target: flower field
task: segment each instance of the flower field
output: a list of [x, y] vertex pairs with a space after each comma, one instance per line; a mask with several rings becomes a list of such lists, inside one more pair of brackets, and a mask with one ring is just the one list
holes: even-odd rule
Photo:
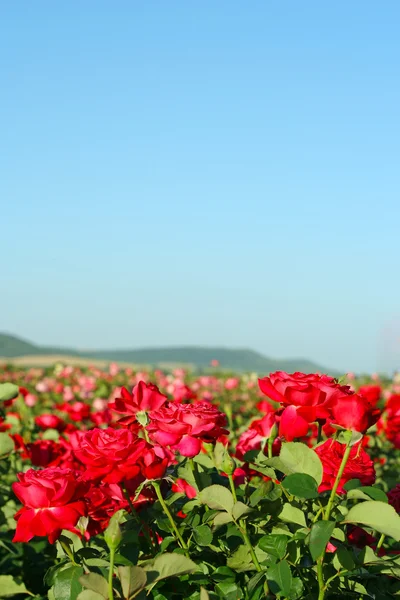
[[215, 363], [204, 376], [182, 370], [139, 372], [113, 364], [107, 369], [57, 366], [43, 370], [0, 366], [0, 598], [25, 597], [54, 600], [158, 600], [257, 599], [316, 600], [347, 598], [384, 600], [400, 596], [400, 491], [399, 468], [400, 430], [400, 380], [346, 378], [339, 381], [325, 375], [276, 372], [267, 376], [222, 374]]

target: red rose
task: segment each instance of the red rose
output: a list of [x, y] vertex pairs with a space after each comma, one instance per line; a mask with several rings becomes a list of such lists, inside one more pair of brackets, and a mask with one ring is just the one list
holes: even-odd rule
[[[248, 430], [241, 434], [236, 447], [236, 457], [244, 461], [244, 455], [251, 450], [261, 449], [262, 443], [265, 440], [270, 437], [272, 427], [276, 424], [276, 417], [275, 413], [268, 413], [262, 418], [252, 422]], [[278, 440], [275, 440], [274, 446], [275, 454], [281, 445]]]
[[387, 495], [388, 496], [389, 504], [394, 507], [397, 512], [400, 513], [400, 484], [397, 484], [396, 487], [389, 491]]
[[70, 439], [74, 454], [86, 467], [84, 477], [88, 480], [101, 480], [106, 483], [117, 483], [137, 476], [140, 472], [139, 460], [146, 448], [147, 444], [145, 440], [137, 437], [127, 429], [116, 430], [112, 428], [100, 429], [96, 428], [85, 432], [77, 432], [71, 435]]
[[127, 429], [119, 429], [108, 428], [106, 429], [94, 429], [84, 433], [76, 433], [71, 436], [71, 442], [75, 456], [86, 466], [85, 479], [93, 481], [101, 479], [104, 483], [118, 483], [136, 478], [140, 480], [162, 478], [171, 460], [171, 453], [158, 446], [153, 446]]
[[145, 412], [157, 410], [167, 402], [167, 397], [160, 392], [157, 386], [140, 381], [133, 389], [131, 394], [125, 387], [121, 387], [121, 396], [116, 398], [114, 402], [109, 404], [109, 409], [126, 416], [119, 420], [126, 425], [128, 425], [136, 421], [136, 416], [137, 412], [145, 411]]
[[278, 371], [269, 375], [269, 377], [259, 379], [259, 385], [262, 392], [274, 401], [287, 405], [302, 406], [318, 406], [339, 392], [344, 393], [349, 393], [350, 388], [347, 386], [340, 386], [336, 379], [326, 375], [312, 374], [306, 374], [298, 372], [291, 374], [282, 371]]
[[[98, 534], [106, 528], [112, 515], [119, 510], [123, 509], [130, 513], [131, 509], [123, 492], [118, 484], [105, 484], [96, 482], [92, 484], [85, 497], [87, 504], [89, 521], [87, 531], [87, 536], [90, 537]], [[140, 481], [131, 480], [125, 484], [132, 503], [136, 512], [156, 499], [154, 491], [151, 487], [144, 488], [137, 496], [137, 487]]]
[[[350, 479], [359, 479], [363, 485], [372, 485], [375, 480], [375, 473], [373, 461], [358, 442], [358, 444], [353, 445], [336, 493], [345, 493], [343, 487]], [[332, 489], [346, 448], [345, 445], [333, 440], [328, 440], [314, 449], [318, 455], [323, 465], [323, 479], [318, 491], [321, 492]]]
[[213, 443], [222, 435], [229, 433], [224, 427], [226, 423], [226, 416], [210, 403], [206, 402], [199, 402], [193, 405], [172, 403], [163, 406], [160, 410], [150, 413], [150, 423], [147, 428], [153, 440], [162, 446], [170, 446], [184, 456], [193, 457], [200, 452], [202, 442]]
[[348, 541], [354, 546], [358, 548], [364, 548], [365, 546], [369, 546], [374, 547], [375, 541], [376, 543], [376, 538], [370, 534], [360, 527], [351, 525], [347, 527], [347, 532]]
[[367, 399], [370, 404], [375, 406], [379, 401], [382, 394], [382, 390], [381, 386], [377, 385], [366, 385], [359, 388], [358, 393], [362, 396]]
[[380, 409], [374, 409], [369, 403], [367, 399], [357, 394], [344, 395], [333, 400], [331, 408], [333, 417], [332, 422], [349, 430], [354, 430], [363, 433], [367, 431], [378, 420], [380, 413]]
[[13, 542], [27, 542], [35, 536], [47, 536], [50, 542], [54, 543], [63, 529], [76, 532], [75, 527], [80, 517], [87, 514], [86, 505], [83, 498], [89, 486], [82, 482], [79, 474], [70, 469], [48, 468], [40, 471], [29, 470], [25, 473], [18, 473], [18, 481], [12, 485], [14, 493], [24, 506], [16, 513], [15, 518], [17, 522], [16, 531]]
[[275, 408], [273, 406], [270, 401], [264, 400], [260, 400], [256, 405], [257, 410], [261, 412], [266, 413], [275, 412]]
[[174, 401], [179, 402], [188, 402], [189, 400], [193, 400], [197, 398], [196, 393], [188, 386], [184, 384], [176, 385], [173, 390], [172, 394]]
[[70, 456], [71, 453], [66, 443], [59, 443], [52, 440], [38, 440], [32, 443], [26, 444], [26, 455], [30, 458], [32, 465], [41, 467], [58, 466], [63, 462], [63, 460]]
[[153, 445], [148, 444], [140, 459], [141, 472], [146, 479], [158, 479], [163, 477], [168, 466], [173, 461], [173, 454], [168, 450], [158, 445]]
[[329, 416], [328, 402], [336, 397], [349, 394], [351, 389], [347, 386], [340, 386], [336, 379], [325, 375], [297, 373], [290, 374], [279, 371], [259, 380], [259, 386], [262, 392], [272, 400], [281, 404], [284, 408], [281, 415], [279, 431], [279, 435], [290, 441], [296, 438], [307, 436], [310, 424], [318, 420], [326, 420]]
[[70, 404], [70, 403], [66, 402], [58, 407], [61, 411], [66, 412], [71, 420], [76, 422], [80, 422], [84, 420], [89, 418], [91, 409], [90, 405], [84, 403], [84, 402], [77, 401]]
[[172, 486], [172, 491], [178, 493], [184, 494], [190, 499], [192, 499], [196, 497], [197, 493], [196, 489], [188, 483], [183, 479], [177, 479], [173, 485]]
[[90, 420], [97, 426], [99, 426], [105, 424], [110, 424], [112, 420], [112, 416], [110, 411], [106, 409], [106, 410], [96, 412], [91, 414], [90, 416]]
[[5, 432], [10, 429], [12, 428], [12, 425], [10, 423], [6, 423], [4, 418], [0, 417], [0, 432]]
[[35, 417], [35, 424], [40, 428], [44, 430], [51, 429], [55, 429], [61, 432], [65, 428], [65, 424], [63, 420], [59, 416], [52, 414], [46, 414], [48, 413]]
[[383, 431], [386, 435], [387, 439], [393, 443], [395, 447], [400, 449], [400, 394], [392, 394], [389, 398], [382, 416], [378, 423], [378, 430]]
[[89, 536], [97, 535], [106, 528], [112, 515], [120, 509], [128, 510], [128, 503], [118, 485], [112, 486], [105, 484], [96, 484], [91, 486], [86, 495], [86, 500], [88, 508], [88, 512], [89, 522], [87, 530]]

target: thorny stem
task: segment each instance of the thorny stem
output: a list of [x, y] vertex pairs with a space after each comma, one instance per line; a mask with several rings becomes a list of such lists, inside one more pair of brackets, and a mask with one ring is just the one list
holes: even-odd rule
[[228, 475], [228, 477], [231, 491], [235, 504], [237, 501], [237, 497], [236, 490], [234, 482], [233, 475], [232, 474]]
[[[262, 569], [256, 555], [247, 531], [246, 523], [243, 519], [238, 522], [240, 532], [241, 532], [244, 541], [247, 546], [251, 556], [254, 565], [257, 571], [261, 573]], [[232, 474], [231, 473], [228, 477], [233, 498], [235, 503], [237, 502], [237, 497], [236, 490]], [[269, 593], [268, 585], [265, 580], [264, 587], [265, 594]]]
[[113, 579], [114, 565], [116, 548], [110, 548], [110, 563], [108, 581], [108, 600], [114, 600], [113, 587]]
[[[350, 439], [346, 445], [346, 446], [339, 469], [334, 482], [328, 502], [323, 520], [328, 521], [330, 517], [337, 490], [344, 471], [351, 451]], [[317, 574], [319, 589], [318, 600], [324, 600], [328, 582], [325, 585], [323, 577], [323, 566], [325, 555], [325, 550], [321, 557], [317, 561]]]
[[385, 538], [385, 534], [382, 533], [378, 542], [377, 545], [376, 549], [379, 550], [382, 546]]
[[350, 441], [346, 444], [346, 448], [335, 480], [327, 506], [325, 514], [324, 520], [329, 520], [335, 498], [338, 487], [344, 471], [346, 465], [351, 451]]
[[267, 445], [268, 451], [268, 458], [272, 458], [273, 456], [273, 444], [274, 440], [272, 436], [271, 435], [268, 439]]
[[181, 535], [165, 501], [160, 490], [160, 486], [158, 481], [152, 481], [152, 484], [156, 492], [157, 497], [170, 523], [175, 535], [184, 551], [186, 556], [189, 557], [188, 547]]
[[323, 570], [324, 554], [317, 561], [317, 576], [319, 589], [318, 600], [324, 600], [325, 592], [326, 587], [325, 589], [323, 574]]

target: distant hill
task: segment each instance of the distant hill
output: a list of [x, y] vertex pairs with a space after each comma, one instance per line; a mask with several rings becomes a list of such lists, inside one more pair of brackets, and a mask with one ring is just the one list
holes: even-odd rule
[[80, 351], [68, 349], [39, 346], [11, 335], [5, 334], [0, 334], [0, 358], [12, 358], [24, 356], [67, 355], [71, 357], [102, 360], [155, 366], [166, 365], [189, 365], [198, 369], [208, 368], [212, 360], [217, 359], [221, 369], [239, 371], [253, 371], [266, 374], [278, 370], [328, 373], [333, 375], [337, 374], [331, 369], [327, 369], [306, 359], [274, 359], [266, 357], [259, 353], [248, 349], [233, 349], [214, 347], [200, 347], [196, 346], [155, 348], [90, 351]]
[[76, 356], [79, 356], [79, 352], [75, 350], [63, 348], [39, 346], [15, 336], [8, 334], [4, 334], [0, 333], [0, 357], [9, 358], [22, 356], [39, 355], [64, 354]]

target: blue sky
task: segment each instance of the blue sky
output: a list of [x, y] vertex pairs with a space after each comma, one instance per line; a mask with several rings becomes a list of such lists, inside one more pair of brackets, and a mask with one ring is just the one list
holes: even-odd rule
[[0, 8], [0, 143], [1, 255], [0, 330], [16, 333], [39, 343], [93, 348], [193, 344], [252, 348], [274, 357], [305, 357], [344, 371], [400, 368], [399, 186], [400, 182], [400, 39], [398, 33], [400, 5], [397, 1], [313, 2], [144, 1], [30, 2], [4, 2]]

